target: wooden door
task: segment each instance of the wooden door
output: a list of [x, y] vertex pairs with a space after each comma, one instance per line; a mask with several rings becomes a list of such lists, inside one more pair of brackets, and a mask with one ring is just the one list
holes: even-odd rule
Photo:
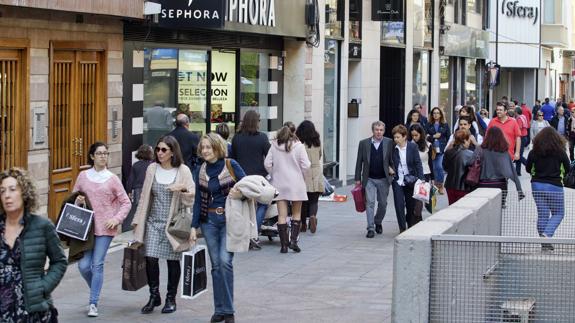
[[103, 74], [102, 59], [103, 53], [95, 51], [53, 51], [51, 78], [50, 133], [50, 187], [48, 215], [54, 221], [58, 216], [58, 212], [61, 204], [72, 192], [75, 180], [80, 171], [89, 168], [87, 153], [91, 144], [96, 141], [105, 141], [106, 117], [106, 104], [102, 89], [102, 82]]

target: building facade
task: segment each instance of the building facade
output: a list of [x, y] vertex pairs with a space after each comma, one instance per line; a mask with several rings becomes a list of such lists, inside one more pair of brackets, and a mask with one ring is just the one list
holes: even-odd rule
[[102, 141], [108, 144], [111, 152], [109, 167], [114, 173], [121, 174], [121, 137], [123, 52], [123, 28], [122, 17], [143, 17], [143, 1], [138, 0], [116, 1], [82, 1], [62, 0], [55, 7], [44, 1], [17, 2], [13, 1], [0, 1], [0, 76], [0, 107], [2, 118], [0, 125], [0, 163], [2, 169], [16, 166], [28, 168], [39, 192], [40, 206], [38, 212], [55, 220], [62, 200], [71, 192], [75, 179], [80, 171], [87, 168], [87, 154], [89, 146], [95, 141]]

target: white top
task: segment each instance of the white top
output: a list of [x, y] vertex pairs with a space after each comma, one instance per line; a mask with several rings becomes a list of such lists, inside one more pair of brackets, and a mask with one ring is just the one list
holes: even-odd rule
[[377, 151], [380, 145], [383, 140], [383, 139], [379, 141], [378, 141], [373, 138], [372, 139], [371, 141]]
[[409, 174], [406, 157], [407, 145], [403, 148], [398, 145], [397, 144], [395, 148], [399, 150], [400, 164], [398, 168], [398, 179], [397, 183], [401, 186], [404, 186], [404, 176]]
[[432, 145], [428, 142], [426, 142], [427, 147], [425, 151], [423, 152], [419, 150], [419, 146], [418, 149], [418, 150], [422, 164], [423, 170], [423, 174], [431, 174], [431, 170], [429, 166], [429, 154], [430, 145]]
[[[481, 145], [483, 142], [483, 138], [478, 132], [476, 138], [476, 140], [478, 145]], [[451, 134], [449, 139], [447, 143], [447, 147], [448, 146], [454, 141], [454, 136], [455, 135]], [[471, 136], [473, 136], [472, 133]]]
[[173, 183], [176, 177], [178, 170], [178, 168], [174, 168], [167, 170], [158, 165], [156, 169], [155, 177], [156, 181], [160, 184], [165, 184], [163, 185], [171, 184]]
[[86, 173], [87, 177], [91, 182], [98, 183], [100, 184], [105, 182], [113, 176], [115, 175], [107, 169], [102, 170], [100, 171], [96, 171], [95, 168], [90, 168]]

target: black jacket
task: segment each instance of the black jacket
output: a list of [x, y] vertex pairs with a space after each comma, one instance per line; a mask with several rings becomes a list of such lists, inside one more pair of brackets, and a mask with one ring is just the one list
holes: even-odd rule
[[[565, 130], [565, 135], [567, 136], [569, 133], [571, 118], [570, 118], [566, 115], [564, 115], [563, 122], [564, 122]], [[558, 115], [554, 115], [552, 119], [549, 122], [550, 125], [558, 131], [559, 119]]]
[[464, 191], [470, 189], [464, 182], [465, 176], [467, 173], [468, 167], [474, 162], [474, 153], [470, 150], [460, 146], [456, 146], [447, 150], [445, 153], [442, 165], [447, 174], [447, 176], [444, 184], [445, 188]]
[[168, 134], [174, 137], [178, 141], [184, 162], [191, 170], [196, 162], [197, 156], [197, 149], [199, 142], [200, 138], [195, 134], [182, 126], [178, 126]]
[[[417, 177], [418, 179], [422, 180], [426, 179], [424, 177], [421, 159], [420, 158], [418, 148], [416, 144], [412, 142], [407, 142], [406, 155], [406, 161], [408, 169], [409, 174]], [[400, 159], [399, 150], [400, 149], [394, 146], [392, 155], [393, 167], [395, 172], [394, 179], [396, 181], [399, 179], [398, 170], [401, 164]]]
[[440, 146], [440, 153], [444, 153], [447, 145], [448, 139], [450, 138], [451, 134], [451, 130], [448, 124], [447, 123], [439, 124], [438, 131], [435, 130], [435, 128], [434, 123], [428, 123], [426, 129], [425, 128], [427, 135], [428, 133], [428, 141], [432, 143], [432, 148], [434, 148], [433, 144], [435, 139], [433, 137], [436, 133], [440, 133], [441, 135], [442, 136], [438, 139]]
[[528, 153], [526, 168], [526, 170], [530, 172], [532, 178], [530, 182], [537, 182], [550, 184], [558, 186], [563, 186], [563, 180], [570, 168], [570, 161], [565, 151], [561, 152], [561, 154], [553, 156], [538, 156], [533, 150]]
[[270, 142], [266, 134], [259, 132], [252, 134], [239, 132], [233, 137], [231, 145], [230, 158], [236, 160], [247, 175], [259, 175], [264, 177], [268, 175], [268, 174], [264, 166], [264, 160], [271, 146]]

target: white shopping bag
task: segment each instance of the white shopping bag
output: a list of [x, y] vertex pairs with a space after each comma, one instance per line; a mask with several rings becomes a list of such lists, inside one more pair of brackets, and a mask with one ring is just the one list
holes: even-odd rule
[[423, 181], [418, 179], [414, 185], [414, 189], [413, 198], [421, 201], [425, 203], [429, 203], [430, 199], [431, 187], [430, 183]]
[[181, 297], [185, 299], [194, 299], [200, 295], [207, 291], [207, 279], [208, 281], [207, 272], [207, 250], [205, 246], [196, 244], [190, 251], [184, 252], [182, 254], [182, 259], [181, 264], [182, 268], [181, 291]]

